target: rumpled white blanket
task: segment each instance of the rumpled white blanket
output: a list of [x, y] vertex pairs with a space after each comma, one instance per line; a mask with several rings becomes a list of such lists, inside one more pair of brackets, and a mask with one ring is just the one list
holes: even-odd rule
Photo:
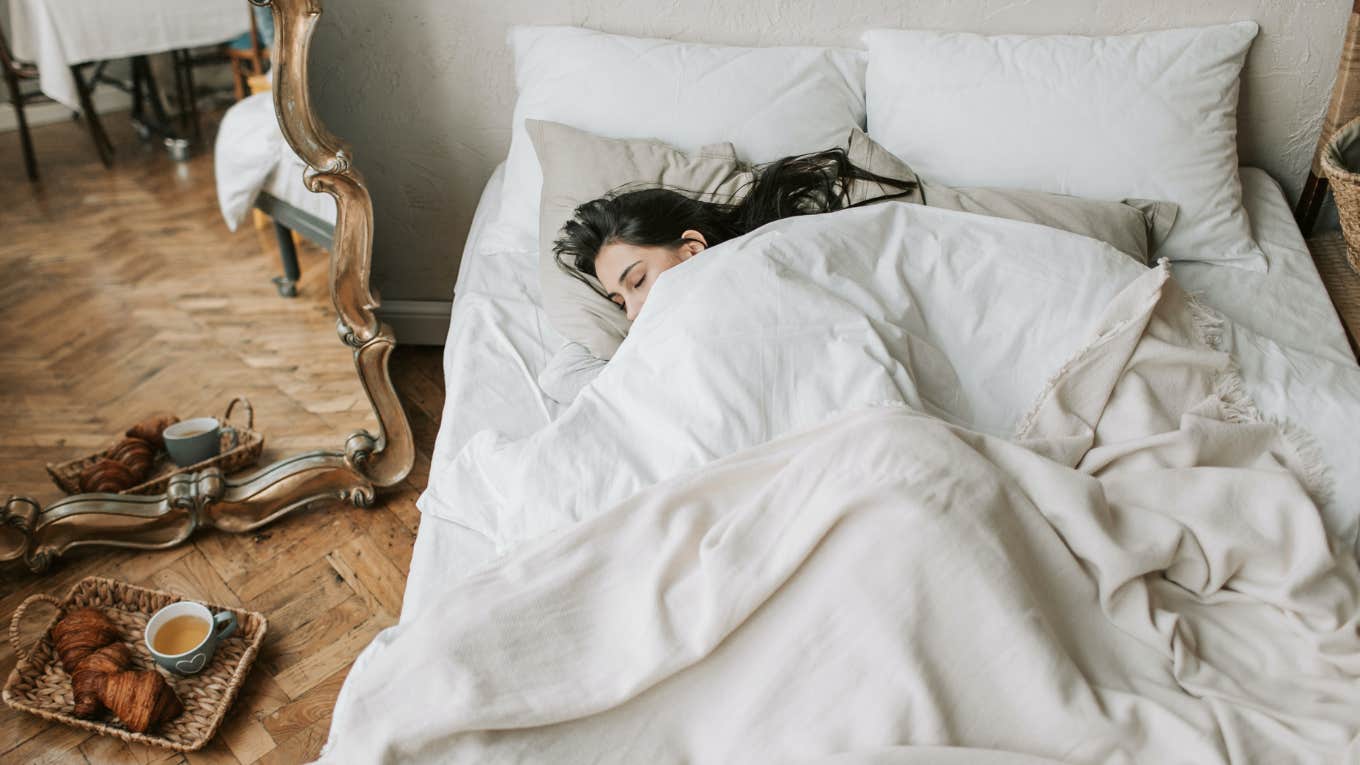
[[[530, 509], [507, 503], [521, 530], [561, 528], [524, 544], [377, 639], [357, 662], [337, 702], [324, 761], [563, 762], [1337, 762], [1360, 758], [1360, 571], [1328, 538], [1313, 497], [1325, 483], [1298, 436], [1257, 420], [1225, 355], [1206, 346], [1217, 324], [1178, 289], [1162, 267], [1130, 274], [1086, 320], [1045, 383], [1020, 370], [989, 411], [959, 374], [959, 396], [940, 398], [958, 355], [949, 332], [910, 322], [919, 300], [906, 305], [896, 335], [873, 321], [836, 325], [872, 355], [860, 328], [877, 327], [886, 347], [915, 346], [917, 363], [898, 376], [891, 352], [873, 386], [913, 394], [914, 400], [850, 412], [647, 485], [655, 464], [621, 455], [611, 472], [644, 489], [572, 520], [588, 490], [564, 485], [564, 499]], [[1017, 425], [1014, 439], [981, 434], [959, 422], [980, 413]], [[690, 410], [694, 444], [735, 430], [712, 427], [700, 406]], [[681, 369], [720, 357], [680, 343], [673, 357]], [[636, 340], [685, 337], [636, 328], [611, 368]], [[1010, 400], [1021, 391], [1038, 401], [1027, 413]], [[954, 251], [935, 265], [969, 271]], [[783, 281], [799, 282], [798, 258], [790, 258]], [[948, 304], [935, 304], [926, 314], [943, 319]], [[494, 460], [477, 462], [494, 483]], [[1089, 271], [1067, 283], [1084, 290]]]
[[[477, 530], [502, 550], [605, 509], [668, 477], [820, 422], [838, 411], [895, 401], [984, 433], [1009, 437], [1053, 373], [1093, 335], [1095, 323], [1115, 295], [1147, 270], [1104, 243], [1042, 226], [906, 204], [889, 203], [831, 214], [782, 220], [692, 259], [661, 275], [629, 337], [611, 362], [553, 422], [528, 438], [511, 440], [489, 430], [472, 437], [452, 464], [434, 474], [419, 504], [423, 511]], [[1359, 495], [1325, 505], [1325, 520], [1334, 534], [1354, 544]], [[1316, 396], [1360, 429], [1360, 400], [1320, 389]]]

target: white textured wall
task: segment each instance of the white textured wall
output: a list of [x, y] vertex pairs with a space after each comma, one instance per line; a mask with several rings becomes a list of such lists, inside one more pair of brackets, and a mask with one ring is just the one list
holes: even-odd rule
[[440, 300], [449, 298], [464, 238], [482, 186], [507, 151], [514, 94], [512, 65], [503, 41], [511, 24], [571, 24], [622, 33], [742, 45], [819, 44], [858, 46], [858, 33], [873, 26], [990, 32], [1107, 34], [1254, 19], [1263, 27], [1247, 62], [1240, 113], [1242, 162], [1265, 167], [1295, 195], [1305, 176], [1332, 82], [1350, 0], [936, 0], [400, 0], [323, 0], [325, 12], [314, 42], [311, 86], [324, 122], [354, 145], [358, 164], [369, 180], [376, 210], [375, 283], [387, 299]]

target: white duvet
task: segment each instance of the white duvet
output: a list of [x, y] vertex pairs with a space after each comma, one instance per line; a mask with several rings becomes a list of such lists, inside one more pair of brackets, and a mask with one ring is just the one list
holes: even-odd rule
[[[440, 485], [445, 517], [488, 533], [508, 554], [383, 633], [358, 660], [336, 704], [327, 761], [606, 762], [1335, 762], [1360, 757], [1360, 574], [1346, 542], [1327, 535], [1316, 501], [1330, 484], [1304, 436], [1260, 420], [1225, 355], [1207, 347], [1223, 327], [1181, 293], [1162, 266], [1148, 271], [1101, 243], [1040, 227], [912, 206], [891, 204], [776, 224], [671, 270], [654, 286], [647, 309], [610, 365], [552, 425], [522, 441], [474, 437]], [[1359, 400], [1336, 415], [1357, 417]]]
[[[622, 501], [646, 485], [821, 421], [837, 411], [883, 402], [899, 402], [982, 432], [1009, 437], [1047, 380], [1085, 342], [1107, 302], [1146, 269], [1104, 243], [1042, 226], [891, 202], [833, 214], [781, 220], [672, 269], [660, 278], [619, 354], [556, 420], [529, 438], [511, 441], [490, 430], [473, 437], [446, 471], [432, 478], [421, 509], [489, 536], [501, 550]], [[1296, 403], [1322, 429], [1327, 452], [1353, 454], [1347, 433], [1360, 432], [1360, 370], [1329, 365], [1315, 400]], [[1342, 489], [1324, 508], [1331, 531], [1353, 545], [1360, 502], [1360, 470], [1331, 481]]]

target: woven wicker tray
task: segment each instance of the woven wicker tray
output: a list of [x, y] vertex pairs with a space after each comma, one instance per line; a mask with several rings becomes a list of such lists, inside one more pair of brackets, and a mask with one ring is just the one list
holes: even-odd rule
[[[200, 471], [210, 467], [217, 467], [227, 474], [249, 467], [258, 461], [264, 446], [264, 436], [253, 429], [253, 408], [245, 397], [237, 397], [230, 402], [221, 421], [225, 425], [229, 424], [235, 404], [242, 403], [247, 415], [246, 426], [232, 425], [238, 436], [237, 446], [231, 446], [229, 433], [223, 431], [220, 453], [213, 458], [182, 468], [176, 466], [163, 451], [157, 456], [157, 465], [151, 470], [153, 478], [117, 493], [142, 495], [164, 493], [172, 476], [181, 473]], [[57, 464], [48, 463], [47, 470], [56, 485], [69, 494], [81, 493], [80, 477], [86, 468], [106, 456], [113, 447], [109, 448], [92, 455]]]
[[[2, 690], [3, 701], [11, 708], [127, 741], [148, 744], [185, 752], [200, 749], [216, 734], [255, 659], [267, 629], [267, 619], [260, 613], [207, 604], [213, 611], [230, 610], [238, 617], [239, 627], [233, 635], [221, 641], [207, 667], [201, 673], [183, 678], [158, 669], [181, 700], [185, 711], [150, 733], [129, 732], [112, 714], [89, 720], [74, 717], [71, 678], [58, 661], [50, 631], [67, 609], [91, 606], [100, 608], [119, 629], [132, 654], [131, 670], [157, 669], [143, 642], [143, 630], [148, 619], [160, 608], [183, 599], [172, 593], [138, 587], [98, 576], [81, 580], [62, 601], [44, 593], [28, 597], [11, 618], [10, 638], [19, 660]], [[42, 637], [26, 652], [19, 639], [19, 626], [26, 610], [36, 602], [49, 602], [60, 610], [48, 621]]]

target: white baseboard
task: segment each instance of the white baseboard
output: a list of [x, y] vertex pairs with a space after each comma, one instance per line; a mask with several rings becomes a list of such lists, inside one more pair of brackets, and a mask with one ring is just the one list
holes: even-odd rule
[[390, 325], [395, 335], [398, 345], [443, 345], [447, 336], [452, 308], [452, 301], [392, 300], [383, 300], [377, 312], [380, 320]]
[[[73, 111], [67, 107], [57, 102], [45, 102], [31, 105], [25, 108], [25, 115], [30, 127], [34, 127], [72, 120]], [[131, 98], [127, 93], [111, 88], [102, 88], [95, 91], [92, 95], [95, 111], [100, 114], [117, 111], [123, 111], [131, 108]], [[14, 110], [7, 101], [0, 101], [0, 132], [8, 132], [17, 131], [18, 125]]]

